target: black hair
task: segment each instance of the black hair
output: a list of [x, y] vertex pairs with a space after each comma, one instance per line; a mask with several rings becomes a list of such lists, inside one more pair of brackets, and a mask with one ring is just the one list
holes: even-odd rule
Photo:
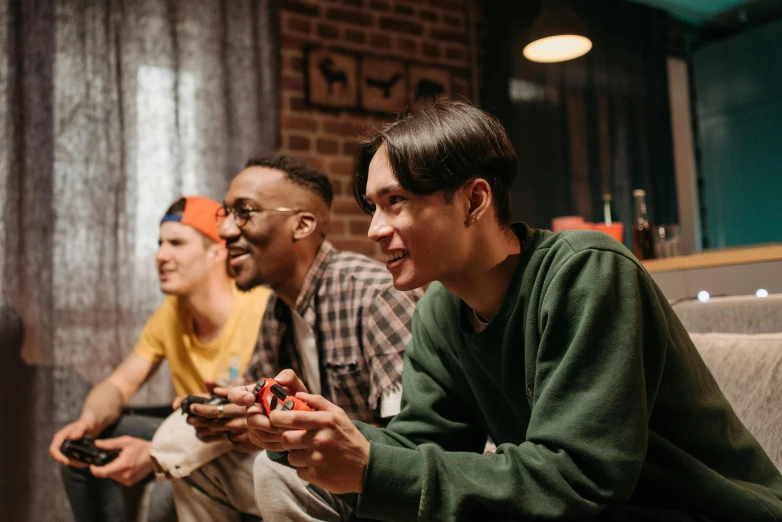
[[282, 153], [273, 154], [254, 157], [247, 161], [245, 168], [257, 166], [278, 170], [283, 172], [288, 180], [318, 195], [330, 209], [333, 199], [333, 190], [332, 185], [327, 175], [307, 162], [297, 157]]
[[381, 145], [386, 145], [390, 167], [396, 179], [404, 189], [415, 194], [426, 195], [442, 192], [446, 202], [451, 203], [455, 191], [474, 179], [483, 178], [488, 182], [492, 190], [497, 218], [502, 227], [509, 226], [511, 221], [510, 193], [517, 171], [516, 155], [506, 131], [495, 117], [467, 103], [442, 99], [381, 128], [360, 142], [353, 169], [354, 195], [359, 206], [366, 212], [371, 214], [371, 207], [365, 199], [369, 164]]
[[164, 215], [181, 215], [184, 213], [186, 205], [186, 198], [181, 197], [172, 204], [167, 210]]

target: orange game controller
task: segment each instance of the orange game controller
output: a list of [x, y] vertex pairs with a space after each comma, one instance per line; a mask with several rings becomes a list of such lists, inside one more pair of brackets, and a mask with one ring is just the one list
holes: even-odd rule
[[288, 411], [292, 410], [299, 411], [315, 411], [303, 401], [291, 395], [280, 385], [273, 379], [265, 378], [258, 381], [253, 391], [257, 403], [261, 404], [267, 416], [270, 415], [271, 411], [278, 410]]

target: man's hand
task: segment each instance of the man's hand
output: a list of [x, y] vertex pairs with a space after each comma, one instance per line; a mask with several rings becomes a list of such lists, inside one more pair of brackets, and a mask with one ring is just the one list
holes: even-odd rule
[[94, 477], [111, 479], [126, 486], [131, 486], [154, 471], [150, 456], [151, 442], [128, 436], [123, 436], [116, 438], [95, 440], [95, 446], [105, 450], [119, 449], [120, 453], [118, 457], [104, 466], [90, 466], [90, 471]]
[[49, 451], [54, 460], [62, 464], [77, 467], [87, 467], [88, 465], [75, 460], [70, 459], [60, 452], [60, 448], [65, 439], [77, 440], [82, 438], [86, 434], [94, 436], [98, 434], [93, 433], [94, 427], [90, 420], [85, 418], [80, 419], [67, 425], [56, 432], [50, 444]]
[[[227, 396], [233, 404], [246, 407], [246, 425], [249, 431], [249, 441], [257, 447], [271, 451], [284, 451], [280, 443], [280, 435], [287, 430], [273, 427], [268, 418], [260, 405], [255, 403], [257, 397], [252, 393], [253, 385], [248, 385], [232, 387]], [[292, 370], [283, 370], [273, 379], [287, 389], [290, 394], [307, 391], [303, 383]]]
[[[195, 427], [197, 436], [201, 441], [207, 443], [225, 440], [233, 443], [239, 451], [251, 452], [259, 450], [250, 442], [247, 430], [246, 413], [246, 407], [233, 404], [226, 404], [219, 406], [200, 404], [193, 404], [190, 408], [191, 412], [198, 416], [190, 416], [187, 422]], [[219, 396], [227, 396], [229, 390], [219, 387], [214, 387], [211, 392]]]
[[369, 458], [370, 444], [354, 425], [343, 410], [321, 396], [298, 392], [296, 396], [318, 411], [313, 412], [295, 411], [273, 411], [270, 416], [271, 426], [287, 430], [282, 434], [280, 443], [283, 450], [289, 451], [288, 462], [297, 469], [297, 473], [300, 478], [335, 494], [352, 493], [361, 493], [363, 489], [363, 477]]

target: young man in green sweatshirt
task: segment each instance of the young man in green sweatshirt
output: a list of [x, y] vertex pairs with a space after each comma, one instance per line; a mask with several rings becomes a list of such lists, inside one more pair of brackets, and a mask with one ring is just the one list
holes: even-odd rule
[[[402, 409], [385, 429], [350, 422], [342, 410], [318, 395], [299, 393], [317, 412], [279, 411], [247, 418], [253, 440], [270, 450], [269, 459], [290, 463], [302, 479], [342, 498], [361, 517], [382, 520], [476, 520], [495, 519], [641, 521], [782, 521], [782, 476], [728, 404], [666, 299], [634, 256], [606, 234], [588, 231], [549, 232], [511, 224], [510, 190], [516, 173], [516, 157], [506, 133], [493, 117], [465, 103], [441, 102], [378, 130], [359, 149], [354, 178], [356, 200], [372, 217], [368, 236], [380, 244], [396, 287], [405, 290], [433, 282], [415, 311], [412, 340], [405, 353]], [[482, 454], [487, 435], [497, 444], [496, 453]], [[250, 400], [239, 390], [233, 390], [234, 400]], [[286, 378], [293, 391], [302, 391], [300, 384]]]

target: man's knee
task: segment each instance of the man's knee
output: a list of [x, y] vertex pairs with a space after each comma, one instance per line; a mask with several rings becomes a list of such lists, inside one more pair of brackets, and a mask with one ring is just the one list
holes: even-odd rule
[[266, 452], [262, 450], [255, 459], [253, 466], [253, 477], [256, 484], [261, 485], [271, 483], [280, 483], [290, 480], [292, 476], [298, 478], [295, 471], [288, 467], [270, 460]]

